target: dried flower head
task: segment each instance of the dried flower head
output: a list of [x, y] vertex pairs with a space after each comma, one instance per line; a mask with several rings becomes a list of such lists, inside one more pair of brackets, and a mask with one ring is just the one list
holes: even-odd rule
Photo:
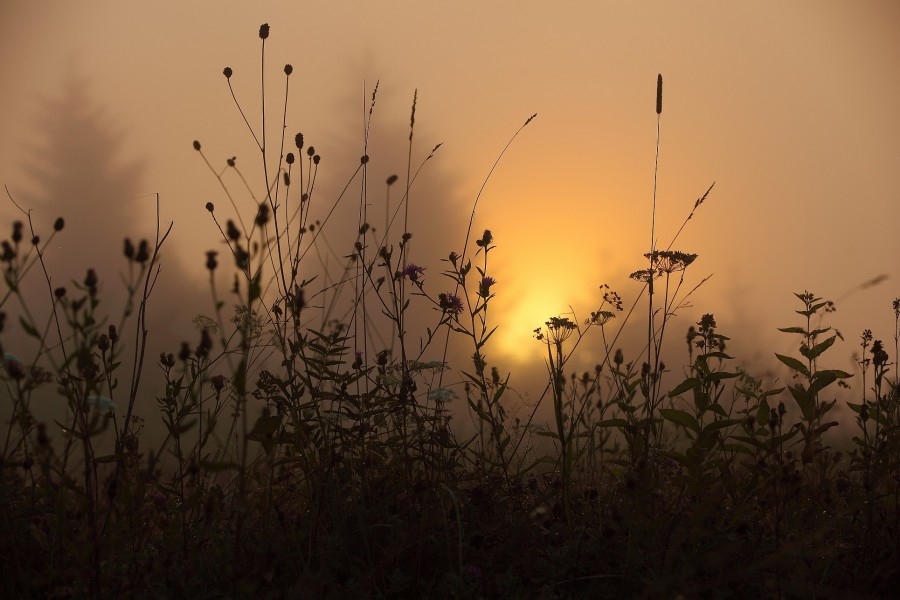
[[295, 144], [298, 150], [302, 150], [304, 145], [304, 138], [303, 134], [298, 132], [295, 136]]
[[230, 79], [233, 73], [232, 69], [231, 68], [226, 66], [223, 70], [223, 72], [224, 76], [228, 79]]
[[269, 37], [270, 28], [268, 24], [265, 23], [260, 26], [259, 31], [259, 37], [264, 40]]
[[386, 184], [389, 186], [393, 185], [398, 179], [398, 177], [396, 174], [389, 176], [386, 181]]
[[295, 157], [293, 153], [290, 152], [286, 154], [285, 160], [288, 165], [292, 165], [295, 161]]
[[293, 68], [291, 64], [285, 64], [284, 69], [284, 73], [288, 76], [292, 75], [293, 69]]
[[200, 151], [201, 149], [201, 145], [199, 141], [198, 140], [194, 140], [193, 143], [193, 147], [196, 151]]
[[206, 268], [211, 271], [215, 270], [217, 266], [217, 262], [216, 257], [218, 253], [214, 250], [210, 250], [206, 252], [207, 259], [206, 260]]
[[214, 204], [211, 202], [207, 202], [205, 205], [206, 211], [207, 209], [210, 213], [214, 212]]

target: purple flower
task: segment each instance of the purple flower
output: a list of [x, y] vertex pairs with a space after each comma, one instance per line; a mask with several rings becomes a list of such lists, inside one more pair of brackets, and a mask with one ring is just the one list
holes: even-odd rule
[[486, 298], [491, 294], [490, 289], [497, 281], [493, 278], [488, 276], [484, 276], [481, 280], [479, 284], [479, 292], [478, 292], [481, 297]]
[[441, 293], [438, 296], [439, 303], [441, 310], [448, 314], [455, 315], [461, 314], [464, 309], [463, 301], [457, 296], [453, 294]]
[[419, 278], [423, 276], [425, 268], [416, 265], [411, 263], [405, 267], [401, 273], [402, 276], [408, 277], [411, 281], [415, 282], [419, 281]]

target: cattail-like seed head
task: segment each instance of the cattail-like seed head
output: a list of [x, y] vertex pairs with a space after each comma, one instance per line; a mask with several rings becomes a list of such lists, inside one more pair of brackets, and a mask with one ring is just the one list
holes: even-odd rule
[[658, 115], [662, 113], [662, 88], [663, 84], [662, 75], [658, 74], [657, 84], [656, 107], [656, 111]]
[[297, 133], [295, 136], [295, 144], [298, 149], [298, 150], [302, 150], [304, 143], [304, 138], [302, 133]]
[[265, 23], [260, 26], [259, 31], [259, 37], [264, 40], [268, 38], [270, 29], [269, 24]]

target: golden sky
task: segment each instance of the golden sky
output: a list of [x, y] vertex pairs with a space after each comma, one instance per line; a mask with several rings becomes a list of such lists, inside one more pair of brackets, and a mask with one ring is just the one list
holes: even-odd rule
[[[655, 89], [658, 72], [665, 77], [656, 219], [659, 245], [666, 246], [700, 195], [715, 181], [714, 189], [674, 246], [700, 255], [686, 277], [689, 287], [713, 273], [674, 328], [678, 339], [699, 313], [714, 312], [722, 331], [741, 342], [745, 360], [789, 350], [792, 342], [774, 328], [797, 324], [793, 293], [806, 289], [839, 302], [831, 321], [848, 340], [832, 355], [846, 369], [863, 327], [886, 339], [893, 334], [892, 300], [900, 295], [900, 4], [891, 0], [856, 2], [825, 0], [730, 2], [513, 1], [251, 2], [201, 0], [138, 3], [103, 0], [40, 3], [11, 0], [0, 4], [0, 182], [24, 194], [43, 99], [59, 97], [74, 72], [123, 138], [122, 160], [143, 163], [138, 194], [161, 194], [163, 220], [175, 220], [171, 247], [204, 288], [203, 252], [219, 243], [204, 202], [228, 203], [190, 144], [196, 138], [217, 164], [236, 154], [253, 176], [258, 159], [225, 85], [222, 67], [234, 68], [234, 83], [250, 115], [259, 115], [259, 24], [272, 25], [266, 47], [271, 115], [280, 114], [282, 63], [293, 64], [288, 132], [301, 131], [322, 155], [323, 196], [332, 198], [362, 152], [362, 105], [380, 79], [370, 156], [379, 173], [404, 172], [410, 105], [418, 89], [414, 164], [439, 142], [445, 144], [425, 168], [421, 188], [413, 187], [417, 260], [428, 267], [428, 289], [442, 291], [439, 259], [460, 248], [474, 198], [500, 150], [530, 114], [539, 114], [514, 142], [487, 184], [475, 214], [475, 234], [490, 227], [497, 243], [491, 270], [498, 282], [492, 316], [500, 326], [493, 355], [515, 372], [516, 361], [542, 356], [530, 332], [548, 318], [574, 309], [580, 320], [598, 306], [598, 285], [608, 282], [630, 305], [641, 288], [626, 275], [642, 267], [649, 244], [656, 134]], [[858, 288], [881, 274], [889, 277], [877, 286]], [[91, 213], [89, 198], [70, 210]], [[145, 215], [152, 218], [153, 197], [145, 197]], [[383, 196], [380, 174], [371, 195]]]

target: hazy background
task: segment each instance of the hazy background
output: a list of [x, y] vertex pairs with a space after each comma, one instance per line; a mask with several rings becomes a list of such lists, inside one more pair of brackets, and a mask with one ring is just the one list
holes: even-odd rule
[[[492, 271], [498, 282], [491, 317], [502, 325], [487, 356], [527, 392], [542, 375], [542, 350], [531, 330], [573, 306], [580, 321], [599, 305], [598, 285], [608, 282], [630, 306], [641, 287], [626, 275], [643, 267], [649, 239], [656, 134], [655, 89], [657, 72], [665, 76], [657, 213], [657, 237], [665, 247], [698, 198], [715, 180], [716, 186], [674, 247], [700, 256], [687, 273], [690, 285], [714, 273], [670, 331], [684, 360], [683, 332], [703, 312], [713, 312], [740, 362], [776, 367], [772, 352], [790, 352], [795, 342], [774, 328], [798, 324], [794, 293], [808, 289], [839, 304], [830, 321], [847, 339], [827, 355], [827, 366], [853, 370], [852, 355], [863, 327], [888, 340], [893, 334], [892, 300], [900, 295], [900, 110], [900, 5], [890, 0], [851, 3], [834, 0], [723, 2], [539, 2], [535, 1], [233, 2], [202, 0], [137, 4], [103, 0], [76, 3], [0, 1], [0, 182], [31, 209], [44, 232], [60, 213], [72, 224], [59, 238], [60, 266], [91, 262], [111, 287], [125, 263], [120, 258], [122, 236], [149, 237], [155, 229], [155, 193], [160, 195], [163, 222], [175, 221], [157, 303], [167, 317], [156, 330], [175, 339], [191, 337], [190, 318], [208, 304], [205, 250], [222, 247], [204, 204], [212, 200], [223, 212], [229, 203], [191, 145], [196, 138], [216, 166], [232, 155], [260, 192], [259, 157], [226, 88], [222, 67], [234, 68], [233, 83], [250, 118], [259, 121], [259, 24], [272, 25], [266, 51], [271, 136], [279, 131], [284, 62], [293, 64], [288, 134], [301, 131], [321, 155], [319, 197], [329, 205], [355, 169], [362, 147], [363, 108], [377, 79], [381, 81], [370, 142], [372, 198], [382, 199], [384, 176], [405, 172], [410, 105], [418, 88], [413, 164], [418, 164], [438, 142], [444, 143], [412, 191], [414, 257], [427, 268], [426, 289], [444, 291], [438, 259], [461, 247], [472, 203], [491, 165], [511, 135], [533, 113], [539, 114], [513, 144], [485, 189], [476, 213], [475, 233], [490, 227], [496, 240]], [[353, 209], [329, 237], [340, 255], [348, 252], [356, 235]], [[599, 358], [587, 347], [578, 364], [593, 365]], [[15, 210], [4, 197], [0, 211], [10, 222]], [[860, 286], [883, 274], [887, 279], [871, 287]]]

